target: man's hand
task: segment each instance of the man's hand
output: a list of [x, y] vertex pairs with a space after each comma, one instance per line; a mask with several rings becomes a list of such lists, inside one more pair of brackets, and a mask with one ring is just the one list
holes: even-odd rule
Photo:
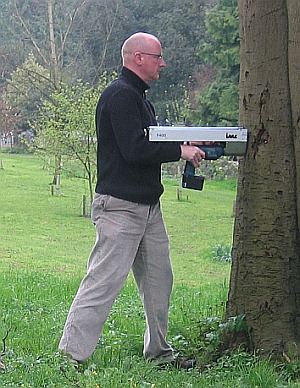
[[186, 160], [190, 162], [195, 168], [199, 167], [201, 160], [203, 160], [205, 157], [205, 152], [203, 151], [199, 148], [195, 146], [191, 145], [181, 145], [181, 157]]

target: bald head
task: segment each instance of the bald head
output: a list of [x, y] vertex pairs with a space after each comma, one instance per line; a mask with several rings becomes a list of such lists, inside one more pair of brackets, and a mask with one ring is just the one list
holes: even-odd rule
[[148, 52], [154, 44], [160, 44], [159, 40], [153, 35], [146, 33], [140, 32], [132, 35], [124, 42], [121, 53], [122, 53], [123, 64], [124, 64], [132, 59], [132, 55], [136, 52]]
[[162, 68], [167, 65], [162, 57], [162, 50], [160, 41], [153, 35], [143, 32], [139, 32], [130, 36], [123, 44], [121, 52], [124, 66], [135, 73], [147, 83], [159, 78], [159, 74]]

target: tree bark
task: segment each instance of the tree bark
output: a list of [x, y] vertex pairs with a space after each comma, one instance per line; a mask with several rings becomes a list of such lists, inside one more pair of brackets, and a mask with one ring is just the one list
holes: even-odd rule
[[[300, 308], [299, 255], [298, 196], [299, 152], [299, 58], [299, 41], [300, 37], [298, 0], [239, 0], [241, 47], [240, 101], [240, 124], [248, 128], [250, 132], [247, 154], [240, 163], [240, 170], [237, 197], [229, 297], [227, 305], [227, 318], [245, 314], [248, 330], [244, 338], [238, 341], [246, 340], [251, 350], [259, 350], [263, 353], [269, 353], [296, 352], [300, 344], [299, 312]], [[232, 347], [234, 340], [232, 336], [228, 345]]]
[[[300, 182], [300, 154], [298, 157], [300, 146], [300, 95], [299, 91], [300, 79], [300, 4], [298, 0], [287, 0], [288, 21], [289, 37], [288, 55], [289, 65], [290, 85], [291, 101], [292, 117], [294, 136], [294, 144], [296, 159], [297, 182]], [[300, 200], [300, 186], [298, 183], [297, 188], [297, 199]], [[298, 201], [298, 219], [300, 219], [300, 205]]]

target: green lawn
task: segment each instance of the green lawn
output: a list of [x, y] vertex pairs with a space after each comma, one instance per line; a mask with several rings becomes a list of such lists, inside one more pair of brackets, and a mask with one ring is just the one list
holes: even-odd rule
[[196, 357], [198, 363], [197, 368], [189, 373], [171, 369], [161, 370], [145, 362], [141, 356], [144, 327], [143, 309], [131, 276], [114, 305], [95, 354], [83, 367], [80, 374], [64, 363], [56, 352], [68, 309], [82, 277], [85, 273], [88, 256], [94, 242], [95, 232], [89, 219], [81, 216], [82, 196], [87, 194], [87, 186], [84, 181], [62, 177], [62, 196], [51, 195], [50, 188], [52, 178], [36, 156], [0, 153], [3, 167], [0, 172], [0, 261], [2, 270], [0, 275], [1, 305], [0, 338], [4, 338], [7, 333], [5, 354], [2, 359], [6, 366], [0, 377], [0, 387], [92, 387], [96, 388], [131, 387], [244, 387], [300, 387], [298, 383], [287, 380], [297, 374], [300, 368], [293, 364], [290, 371], [271, 365], [241, 351], [236, 354], [224, 356], [217, 362], [213, 357], [207, 358], [207, 352], [213, 354], [216, 335], [214, 331], [222, 321], [227, 295], [230, 270], [230, 264], [212, 258], [212, 247], [217, 244], [231, 247], [233, 223], [232, 209], [235, 196], [235, 181], [211, 182], [207, 180], [203, 191], [184, 190], [182, 200], [178, 202], [177, 195], [178, 182], [166, 181], [162, 204], [166, 225], [170, 236], [171, 252], [175, 278], [170, 315], [169, 340], [176, 349], [184, 355]]
[[[0, 171], [0, 200], [1, 212], [0, 219], [1, 235], [0, 255], [3, 269], [12, 266], [46, 270], [50, 272], [57, 272], [63, 276], [71, 273], [84, 274], [86, 261], [94, 240], [95, 234], [93, 226], [88, 218], [81, 217], [82, 196], [87, 193], [87, 187], [84, 181], [67, 179], [62, 178], [62, 196], [50, 195], [51, 177], [35, 156], [2, 154], [3, 167]], [[232, 206], [235, 195], [234, 186], [228, 184], [229, 188], [220, 190], [221, 183], [206, 182], [204, 191], [184, 190], [182, 202], [177, 200], [177, 183], [166, 182], [165, 186], [166, 190], [162, 198], [162, 205], [166, 224], [170, 237], [171, 251], [176, 281], [198, 286], [203, 282], [209, 283], [217, 277], [222, 283], [228, 276], [229, 271], [224, 272], [219, 263], [207, 262], [212, 246], [217, 243], [231, 244], [233, 219], [232, 214]]]

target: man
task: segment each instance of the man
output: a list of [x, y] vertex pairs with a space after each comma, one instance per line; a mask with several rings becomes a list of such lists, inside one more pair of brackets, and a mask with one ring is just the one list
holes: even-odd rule
[[145, 91], [149, 88], [148, 84], [159, 78], [160, 71], [167, 65], [162, 56], [161, 44], [157, 38], [147, 33], [136, 33], [127, 39], [122, 48], [123, 67], [117, 80], [113, 81], [103, 92], [99, 100], [96, 111], [96, 124], [98, 144], [97, 157], [98, 175], [91, 216], [97, 231], [97, 239], [88, 262], [88, 269], [70, 309], [59, 346], [60, 350], [69, 355], [78, 362], [84, 362], [94, 351], [111, 308], [131, 269], [138, 287], [146, 315], [146, 328], [143, 353], [146, 359], [169, 361], [178, 367], [188, 368], [190, 364], [175, 360], [174, 351], [166, 341], [169, 304], [173, 281], [173, 277], [169, 254], [169, 243], [162, 217], [159, 200], [163, 190], [161, 182], [161, 163], [175, 161], [181, 157], [190, 161], [196, 168], [205, 155], [198, 147], [173, 143], [157, 143], [149, 142], [147, 128], [151, 125], [156, 125], [154, 108], [146, 98]]

